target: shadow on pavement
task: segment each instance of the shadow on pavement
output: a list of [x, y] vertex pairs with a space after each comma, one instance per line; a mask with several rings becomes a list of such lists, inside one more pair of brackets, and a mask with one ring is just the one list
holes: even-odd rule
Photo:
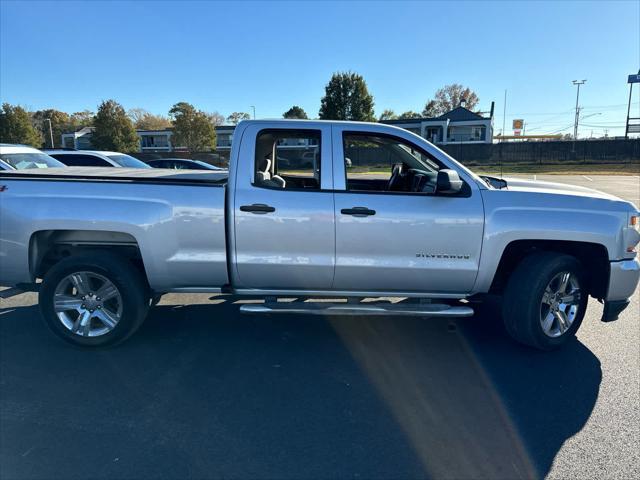
[[93, 478], [117, 477], [182, 478], [234, 477], [239, 478], [525, 478], [544, 476], [561, 444], [584, 425], [596, 401], [601, 377], [598, 359], [578, 341], [562, 351], [545, 354], [516, 347], [492, 324], [476, 318], [454, 323], [439, 320], [240, 316], [232, 298], [218, 305], [157, 306], [139, 332], [121, 347], [99, 351], [82, 351], [63, 344], [46, 331], [35, 307], [19, 307], [0, 316], [0, 477]]

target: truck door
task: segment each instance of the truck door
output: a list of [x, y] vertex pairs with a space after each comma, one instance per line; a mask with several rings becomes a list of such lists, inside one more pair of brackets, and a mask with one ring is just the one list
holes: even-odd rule
[[336, 265], [333, 289], [397, 292], [457, 293], [470, 291], [474, 284], [478, 269], [482, 242], [484, 218], [483, 206], [478, 186], [468, 179], [462, 193], [453, 196], [437, 193], [435, 188], [438, 169], [447, 167], [436, 156], [414, 143], [409, 133], [396, 133], [381, 126], [380, 133], [372, 133], [377, 127], [336, 125], [333, 129], [335, 185], [336, 245]]
[[235, 248], [232, 276], [235, 287], [269, 290], [326, 290], [332, 286], [335, 262], [335, 228], [332, 187], [331, 128], [327, 124], [297, 123], [291, 128], [282, 128], [282, 122], [272, 124], [272, 129], [268, 121], [248, 125], [242, 134], [238, 156], [235, 178], [233, 237]]

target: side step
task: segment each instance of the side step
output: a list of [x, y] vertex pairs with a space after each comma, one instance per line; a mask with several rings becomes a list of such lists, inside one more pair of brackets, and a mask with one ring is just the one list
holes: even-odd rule
[[270, 313], [285, 314], [339, 315], [350, 316], [358, 315], [369, 316], [417, 316], [440, 317], [468, 317], [474, 314], [473, 308], [465, 306], [452, 306], [445, 304], [369, 304], [306, 302], [277, 302], [261, 304], [245, 304], [240, 306], [240, 312], [247, 314], [266, 314]]
[[0, 293], [0, 299], [4, 299], [19, 295], [23, 293], [25, 293], [25, 291], [17, 288], [6, 288], [8, 289], [1, 290]]

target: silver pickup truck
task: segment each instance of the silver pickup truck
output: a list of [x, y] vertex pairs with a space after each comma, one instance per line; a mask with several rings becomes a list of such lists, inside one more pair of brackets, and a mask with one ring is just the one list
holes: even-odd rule
[[[228, 171], [212, 172], [84, 168], [5, 172], [0, 173], [0, 284], [39, 291], [39, 301], [45, 322], [59, 337], [80, 346], [104, 346], [122, 341], [136, 330], [160, 295], [169, 292], [214, 292], [265, 297], [265, 303], [242, 305], [243, 313], [282, 313], [332, 315], [415, 315], [427, 317], [469, 316], [486, 293], [502, 295], [502, 315], [507, 331], [519, 342], [545, 350], [560, 346], [575, 334], [584, 316], [589, 294], [605, 303], [602, 321], [613, 321], [628, 304], [640, 277], [637, 254], [639, 213], [635, 205], [594, 190], [550, 183], [480, 177], [422, 138], [404, 129], [371, 123], [280, 120], [241, 122], [235, 130]], [[370, 301], [371, 297], [400, 297], [403, 301]], [[325, 296], [337, 301], [310, 301]]]

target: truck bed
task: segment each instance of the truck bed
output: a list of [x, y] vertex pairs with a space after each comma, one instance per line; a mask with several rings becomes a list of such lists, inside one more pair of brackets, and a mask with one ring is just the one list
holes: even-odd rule
[[29, 245], [35, 246], [34, 251], [43, 251], [56, 244], [89, 246], [104, 243], [132, 246], [139, 249], [150, 286], [157, 292], [172, 290], [218, 288], [227, 283], [225, 203], [227, 172], [85, 167], [69, 167], [44, 169], [0, 172], [0, 203], [2, 210], [0, 229], [3, 233], [0, 239], [0, 268], [4, 282], [12, 285], [32, 282], [39, 258], [29, 258]]
[[10, 171], [0, 171], [0, 178], [32, 179], [38, 178], [52, 180], [58, 179], [77, 180], [129, 181], [147, 183], [163, 182], [172, 183], [201, 183], [226, 184], [228, 177], [228, 170], [215, 171], [205, 170], [195, 170], [151, 169], [119, 168], [91, 167], [68, 167], [64, 168], [31, 169]]

